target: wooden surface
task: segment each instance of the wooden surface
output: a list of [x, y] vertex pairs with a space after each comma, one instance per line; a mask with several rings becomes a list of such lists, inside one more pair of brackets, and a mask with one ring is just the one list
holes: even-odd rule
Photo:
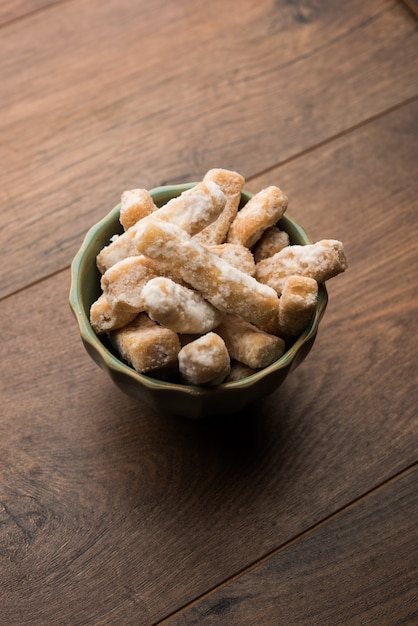
[[[234, 3], [182, 0], [11, 2], [0, 3], [0, 197], [3, 220], [0, 232], [1, 391], [0, 516], [0, 624], [15, 626], [202, 624], [252, 625], [416, 624], [418, 620], [418, 441], [417, 394], [418, 60], [417, 20], [403, 1], [298, 2], [268, 1]], [[86, 230], [117, 203], [123, 189], [194, 180], [216, 165], [241, 171], [251, 192], [275, 183], [289, 195], [289, 214], [303, 224], [314, 240], [329, 237], [343, 240], [349, 261], [347, 273], [328, 282], [330, 301], [312, 353], [279, 390], [247, 414], [209, 422], [169, 419], [123, 395], [85, 353], [68, 305], [69, 266]]]
[[418, 16], [418, 0], [403, 0], [405, 3], [413, 13], [414, 15]]

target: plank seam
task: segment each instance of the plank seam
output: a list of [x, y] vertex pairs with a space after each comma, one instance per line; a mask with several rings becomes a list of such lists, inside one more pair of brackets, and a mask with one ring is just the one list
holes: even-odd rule
[[[415, 95], [385, 110], [375, 114], [360, 122], [338, 133], [327, 138], [320, 142], [266, 168], [246, 177], [246, 183], [284, 166], [321, 148], [368, 125], [413, 103], [418, 101], [418, 94]], [[69, 264], [20, 288], [4, 295], [0, 297], [0, 302], [16, 295], [27, 289], [43, 282], [62, 272], [70, 270], [71, 264]], [[64, 2], [73, 0], [62, 0]]]
[[74, 0], [55, 0], [55, 1], [28, 12], [6, 20], [0, 24], [0, 29], [22, 21], [33, 16], [43, 12], [54, 7], [58, 5], [66, 4]]
[[352, 500], [318, 522], [314, 524], [252, 563], [240, 570], [236, 573], [178, 609], [177, 609], [158, 622], [154, 622], [151, 626], [168, 626], [171, 619], [177, 616], [208, 598], [214, 593], [220, 591], [269, 560], [312, 534], [337, 518], [361, 504], [369, 497], [376, 494], [398, 480], [418, 469], [418, 460], [399, 471], [389, 478], [368, 490], [360, 496]]
[[417, 94], [381, 112], [375, 114], [360, 122], [329, 137], [318, 143], [292, 155], [291, 156], [252, 175], [246, 177], [246, 181], [250, 181], [268, 173], [278, 168], [288, 164], [323, 147], [368, 125], [400, 109], [413, 103], [418, 100], [418, 94]]
[[397, 0], [404, 6], [404, 8], [405, 6], [415, 19], [418, 19], [418, 0]]

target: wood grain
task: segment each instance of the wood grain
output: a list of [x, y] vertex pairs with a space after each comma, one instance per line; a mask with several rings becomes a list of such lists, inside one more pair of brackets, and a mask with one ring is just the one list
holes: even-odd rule
[[418, 505], [417, 481], [418, 473], [415, 469], [325, 524], [319, 529], [286, 548], [251, 571], [218, 590], [188, 610], [171, 619], [164, 621], [164, 625], [181, 626], [200, 624], [204, 626], [229, 625], [252, 626], [256, 624], [320, 624], [324, 626], [370, 624], [385, 626], [392, 624], [415, 624], [418, 616], [416, 581], [418, 576], [418, 563], [416, 558]]
[[45, 8], [61, 0], [0, 0], [0, 27], [16, 19], [23, 18], [43, 8]]
[[418, 258], [418, 251], [415, 241], [418, 184], [415, 173], [418, 167], [418, 100], [397, 111], [383, 117], [344, 137], [249, 182], [247, 186], [253, 191], [268, 184], [278, 184], [289, 197], [288, 213], [303, 224], [313, 241], [325, 237], [343, 240], [350, 266], [341, 281], [333, 281], [329, 284], [330, 302], [327, 312], [327, 321], [333, 322], [334, 300], [338, 300], [339, 311], [344, 315], [337, 323], [352, 324], [352, 332], [367, 319], [371, 324], [384, 322], [388, 315], [399, 316], [417, 304], [417, 292], [410, 287], [414, 283]]
[[[291, 199], [292, 214], [311, 227], [313, 237], [337, 236], [347, 243], [350, 270], [330, 283], [330, 304], [312, 353], [279, 391], [243, 416], [209, 423], [168, 419], [122, 395], [85, 353], [67, 303], [69, 271], [61, 272], [0, 302], [2, 319], [9, 320], [3, 330], [0, 369], [2, 404], [0, 464], [0, 547], [3, 621], [11, 626], [51, 624], [152, 624], [166, 617], [320, 522], [417, 461], [418, 438], [416, 373], [418, 362], [413, 337], [415, 333], [418, 301], [410, 283], [418, 254], [412, 235], [417, 223], [417, 103], [411, 103], [270, 173], [272, 182], [281, 180]], [[267, 175], [250, 180], [255, 189], [267, 180]], [[407, 533], [409, 525], [393, 510], [394, 517]], [[346, 569], [337, 561], [335, 570], [344, 579]], [[360, 518], [373, 523], [374, 509]], [[325, 540], [319, 534], [315, 555]], [[366, 531], [359, 530], [359, 541], [365, 542]], [[346, 529], [356, 529], [352, 517]], [[409, 488], [402, 493], [412, 502]]]
[[402, 0], [405, 4], [411, 11], [417, 18], [418, 16], [418, 0]]
[[[0, 193], [3, 222], [0, 231], [1, 398], [0, 443], [0, 623], [9, 626], [151, 626], [162, 621], [167, 624], [281, 624], [412, 624], [417, 618], [416, 551], [418, 416], [416, 329], [418, 299], [416, 290], [418, 190], [418, 36], [415, 19], [402, 2], [387, 0], [337, 2], [242, 0], [238, 11], [221, 2], [99, 0], [41, 1], [0, 2]], [[344, 242], [350, 266], [346, 273], [328, 282], [329, 304], [312, 353], [276, 393], [234, 418], [199, 422], [163, 416], [123, 395], [86, 354], [68, 305], [69, 263], [87, 228], [109, 211], [125, 188], [196, 179], [213, 165], [241, 170], [251, 191], [275, 183], [290, 197], [289, 214], [306, 227], [312, 239], [337, 238]]]
[[87, 229], [117, 203], [123, 190], [134, 186], [151, 187], [167, 181], [178, 182], [200, 178], [209, 167], [220, 166], [238, 170], [248, 177], [271, 167], [417, 95], [418, 34], [413, 20], [407, 19], [402, 6], [389, 0], [310, 3], [243, 0], [238, 11], [228, 11], [224, 3], [184, 0], [175, 3], [114, 0], [71, 1], [57, 5], [2, 28], [0, 59], [2, 94], [0, 105], [0, 191], [5, 224], [0, 233], [0, 296], [7, 295], [68, 265]]

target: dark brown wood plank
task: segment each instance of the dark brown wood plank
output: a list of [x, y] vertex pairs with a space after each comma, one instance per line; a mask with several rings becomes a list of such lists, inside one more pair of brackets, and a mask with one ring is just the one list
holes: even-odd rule
[[370, 624], [385, 626], [396, 624], [416, 624], [418, 617], [417, 589], [418, 571], [417, 548], [418, 536], [418, 469], [380, 489], [366, 499], [260, 565], [204, 599], [188, 610], [163, 623], [168, 626], [202, 625], [206, 626], [225, 625], [252, 626], [256, 624], [320, 624], [324, 626]]
[[309, 226], [313, 238], [336, 237], [346, 241], [350, 267], [346, 274], [330, 281], [330, 304], [312, 353], [280, 390], [242, 416], [210, 423], [172, 419], [159, 415], [123, 396], [84, 352], [67, 303], [69, 272], [61, 273], [0, 302], [3, 325], [0, 376], [2, 383], [2, 411], [0, 447], [0, 547], [3, 621], [11, 626], [42, 624], [151, 624], [174, 612], [416, 462], [418, 441], [416, 370], [418, 366], [415, 337], [418, 306], [414, 277], [418, 254], [413, 235], [417, 225], [418, 103], [412, 103], [250, 183], [257, 189], [268, 179], [288, 190], [293, 216]]
[[0, 0], [0, 27], [16, 19], [24, 17], [38, 10], [52, 5], [60, 0]]
[[417, 18], [418, 16], [418, 0], [400, 0], [403, 1], [406, 5], [412, 12]]
[[2, 95], [0, 103], [0, 184], [4, 225], [0, 233], [0, 295], [8, 294], [68, 265], [85, 231], [117, 203], [123, 190], [134, 186], [151, 187], [166, 181], [178, 182], [200, 178], [210, 166], [234, 168], [249, 177], [418, 94], [418, 35], [414, 21], [407, 16], [403, 7], [391, 0], [304, 3], [243, 0], [238, 11], [228, 11], [221, 0], [177, 3], [118, 0], [84, 2], [73, 0], [3, 28], [0, 64]]

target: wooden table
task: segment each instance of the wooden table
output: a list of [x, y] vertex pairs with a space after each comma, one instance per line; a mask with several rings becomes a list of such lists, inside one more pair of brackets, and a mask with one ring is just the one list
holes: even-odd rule
[[[418, 225], [418, 34], [414, 0], [323, 1], [223, 0], [2, 0], [0, 8], [0, 93], [1, 298], [0, 623], [5, 626], [155, 625], [389, 625], [418, 623], [417, 229]], [[329, 305], [312, 353], [280, 389], [247, 414], [207, 422], [167, 418], [123, 395], [86, 354], [68, 305], [69, 265], [87, 229], [118, 203], [122, 190], [200, 179], [211, 166], [242, 172], [250, 192], [274, 183], [289, 196], [289, 214], [305, 226], [313, 240], [335, 238], [344, 242], [350, 266], [347, 272], [329, 282]]]

